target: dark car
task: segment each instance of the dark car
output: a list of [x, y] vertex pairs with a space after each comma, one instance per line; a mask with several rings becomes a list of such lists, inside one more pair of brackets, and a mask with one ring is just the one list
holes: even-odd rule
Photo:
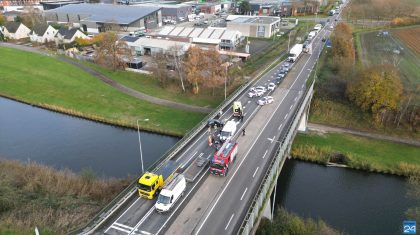
[[278, 78], [273, 81], [276, 85], [279, 85], [281, 83], [281, 79]]
[[222, 121], [215, 119], [210, 119], [209, 121], [208, 119], [207, 126], [208, 127], [223, 127], [224, 123]]

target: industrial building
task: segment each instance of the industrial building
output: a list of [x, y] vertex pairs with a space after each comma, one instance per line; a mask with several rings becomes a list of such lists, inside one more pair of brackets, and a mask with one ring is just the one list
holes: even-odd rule
[[126, 42], [128, 46], [132, 49], [133, 53], [138, 56], [143, 55], [149, 55], [153, 56], [159, 53], [175, 53], [179, 56], [184, 54], [190, 48], [192, 44], [187, 42], [182, 42], [163, 39], [140, 37], [142, 38], [126, 36], [119, 40]]
[[239, 31], [235, 30], [231, 30], [224, 28], [216, 28], [214, 27], [204, 28], [184, 27], [166, 26], [159, 31], [155, 33], [155, 37], [156, 36], [164, 38], [174, 39], [180, 41], [190, 42], [195, 44], [210, 45], [215, 45], [217, 48], [230, 50], [234, 48], [239, 45], [242, 39], [242, 35]]
[[104, 32], [109, 30], [126, 31], [134, 31], [142, 29], [153, 29], [162, 26], [161, 7], [143, 6], [134, 7], [118, 5], [104, 4], [70, 4], [51, 10], [45, 11], [45, 17], [47, 22], [66, 23], [72, 23], [74, 27], [81, 27], [85, 32], [94, 33]]
[[182, 18], [186, 20], [188, 15], [192, 13], [193, 12], [192, 7], [191, 5], [181, 4], [152, 4], [147, 3], [139, 5], [135, 5], [132, 7], [139, 6], [145, 6], [160, 7], [161, 9], [162, 15], [162, 19], [181, 21]]
[[231, 15], [227, 17], [227, 29], [232, 30], [237, 30], [242, 33], [243, 36], [254, 37], [262, 37], [269, 38], [280, 30], [280, 17], [260, 16], [253, 16], [235, 15]]

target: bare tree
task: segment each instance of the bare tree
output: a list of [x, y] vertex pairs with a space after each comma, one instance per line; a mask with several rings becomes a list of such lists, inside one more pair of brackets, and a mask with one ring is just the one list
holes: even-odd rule
[[110, 67], [114, 70], [118, 69], [122, 69], [126, 67], [127, 62], [129, 62], [132, 58], [131, 50], [127, 44], [123, 41], [118, 41], [118, 37], [116, 33], [108, 32], [103, 34], [103, 40], [100, 42], [99, 47], [96, 48], [95, 53], [95, 62], [104, 66]]

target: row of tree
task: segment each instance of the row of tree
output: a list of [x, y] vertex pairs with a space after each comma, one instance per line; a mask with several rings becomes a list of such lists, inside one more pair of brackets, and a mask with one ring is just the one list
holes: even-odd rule
[[420, 86], [416, 88], [414, 92], [404, 91], [398, 68], [398, 62], [390, 62], [374, 66], [360, 66], [355, 63], [355, 52], [353, 42], [352, 30], [350, 26], [345, 23], [339, 23], [336, 27], [333, 36], [331, 37], [332, 43], [332, 48], [331, 52], [332, 60], [332, 67], [337, 75], [335, 85], [343, 84], [344, 89], [342, 91], [348, 100], [352, 102], [363, 110], [372, 114], [374, 122], [378, 125], [390, 125], [399, 126], [402, 122], [407, 123], [414, 129], [418, 129], [420, 122], [420, 108], [412, 103], [413, 101], [420, 98], [418, 94], [420, 90]]

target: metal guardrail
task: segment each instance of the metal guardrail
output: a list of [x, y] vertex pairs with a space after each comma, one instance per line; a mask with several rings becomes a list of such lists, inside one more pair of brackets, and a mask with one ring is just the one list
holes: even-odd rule
[[314, 80], [311, 85], [306, 91], [304, 99], [301, 99], [300, 105], [300, 109], [294, 114], [293, 119], [294, 121], [289, 125], [287, 133], [285, 137], [280, 141], [280, 145], [275, 154], [270, 164], [269, 169], [264, 176], [263, 180], [254, 197], [248, 210], [244, 220], [237, 234], [244, 235], [249, 235], [252, 231], [254, 225], [260, 215], [261, 215], [262, 209], [265, 205], [267, 197], [271, 196], [267, 193], [271, 192], [278, 177], [280, 173], [279, 169], [280, 165], [284, 160], [284, 156], [289, 150], [290, 146], [290, 142], [295, 137], [296, 129], [301, 119], [295, 117], [301, 117], [301, 116], [311, 98], [313, 91], [315, 80]]
[[[208, 119], [216, 117], [217, 114], [225, 109], [258, 79], [264, 74], [272, 69], [273, 65], [279, 62], [284, 54], [282, 52], [279, 57], [275, 60], [246, 84], [244, 84], [237, 88], [236, 92], [232, 93], [225, 101], [215, 108], [213, 112], [209, 114], [199, 123], [193, 128], [180, 140], [173, 146], [156, 162], [147, 169], [148, 171], [158, 170], [166, 161], [171, 159], [195, 137], [199, 132], [203, 130], [207, 123]], [[111, 216], [134, 195], [136, 194], [136, 189], [137, 179], [133, 182], [120, 193], [109, 203], [90, 221], [82, 228], [77, 229], [70, 232], [67, 234], [92, 234], [97, 229]]]

